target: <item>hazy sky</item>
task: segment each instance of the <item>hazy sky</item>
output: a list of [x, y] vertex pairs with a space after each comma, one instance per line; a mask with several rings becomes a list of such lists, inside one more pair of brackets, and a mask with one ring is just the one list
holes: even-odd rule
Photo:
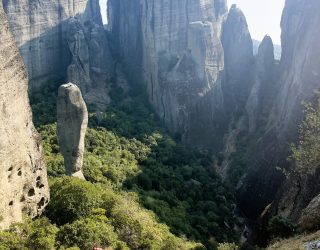
[[101, 12], [103, 20], [104, 25], [105, 24], [107, 23], [107, 19], [106, 6], [107, 0], [99, 0], [100, 4]]
[[228, 0], [229, 8], [233, 4], [237, 4], [244, 13], [246, 17], [252, 38], [261, 41], [266, 34], [272, 37], [274, 44], [280, 44], [280, 37], [281, 31], [280, 26], [281, 16], [284, 5], [285, 0]]
[[[280, 33], [281, 35], [280, 24], [281, 16], [284, 5], [285, 0], [228, 0], [229, 8], [233, 4], [237, 4], [237, 6], [241, 8], [245, 15], [248, 23], [252, 38], [261, 41], [266, 34], [271, 36], [275, 44], [280, 44]], [[101, 11], [104, 23], [107, 23], [106, 6], [106, 0], [100, 0]]]

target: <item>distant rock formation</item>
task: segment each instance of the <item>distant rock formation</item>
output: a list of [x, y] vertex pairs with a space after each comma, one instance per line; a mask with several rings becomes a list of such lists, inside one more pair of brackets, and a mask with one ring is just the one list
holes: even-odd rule
[[80, 89], [74, 84], [69, 83], [67, 84], [61, 85], [58, 91], [57, 110], [57, 131], [60, 150], [64, 158], [66, 173], [79, 178], [84, 179], [82, 171], [84, 148], [84, 142], [88, 121], [88, 114], [85, 102], [82, 97]]
[[49, 192], [46, 169], [43, 159], [41, 141], [40, 137], [36, 131], [33, 124], [31, 111], [28, 98], [28, 81], [23, 62], [13, 38], [10, 33], [8, 23], [3, 9], [2, 2], [0, 2], [0, 35], [1, 39], [0, 46], [0, 104], [1, 108], [0, 117], [0, 228], [6, 228], [13, 222], [22, 221], [23, 212], [33, 217], [41, 214], [43, 209], [49, 200]]
[[[227, 86], [223, 76], [234, 70], [227, 71], [225, 64], [234, 65], [230, 59], [236, 57], [237, 70], [243, 70], [239, 73], [247, 76], [247, 62], [252, 63], [253, 54], [251, 38], [243, 15], [236, 7], [232, 11], [224, 30], [224, 23], [228, 13], [226, 0], [196, 0], [190, 1], [184, 0], [178, 1], [118, 0], [110, 0], [108, 10], [110, 18], [109, 23], [112, 37], [116, 45], [117, 51], [130, 75], [146, 82], [150, 101], [159, 115], [171, 132], [191, 147], [199, 147], [221, 149], [224, 134], [227, 130], [225, 106], [226, 96], [223, 90]], [[224, 41], [237, 36], [240, 48], [235, 55], [231, 55], [236, 49], [226, 43], [227, 59], [221, 40], [221, 34], [225, 30]], [[246, 81], [238, 81], [237, 88], [248, 94], [248, 89]], [[228, 27], [235, 24], [236, 32], [229, 32]], [[238, 63], [240, 59], [245, 59], [245, 63]]]
[[253, 80], [253, 84], [251, 88], [249, 96], [246, 103], [246, 111], [248, 116], [249, 128], [249, 133], [254, 133], [259, 128], [263, 127], [265, 122], [263, 119], [270, 113], [273, 103], [273, 97], [275, 93], [275, 89], [277, 77], [277, 69], [275, 63], [274, 52], [274, 48], [272, 40], [270, 36], [265, 36], [259, 47], [255, 62], [255, 67], [251, 69], [253, 72], [254, 77]]
[[224, 51], [225, 71], [222, 88], [225, 102], [225, 111], [229, 119], [229, 120], [234, 119], [235, 113], [239, 114], [243, 113], [246, 101], [249, 95], [252, 81], [252, 77], [254, 73], [253, 66], [253, 46], [251, 37], [245, 17], [241, 10], [234, 5], [232, 5], [228, 14], [227, 18], [222, 27], [222, 36], [221, 38]]

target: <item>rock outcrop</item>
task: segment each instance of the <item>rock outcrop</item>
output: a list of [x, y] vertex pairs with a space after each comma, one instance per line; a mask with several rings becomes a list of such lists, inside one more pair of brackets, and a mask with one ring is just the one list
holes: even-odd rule
[[[282, 28], [282, 41], [283, 51], [280, 65], [281, 69], [278, 92], [273, 110], [269, 119], [272, 127], [275, 131], [280, 145], [287, 145], [296, 140], [298, 126], [301, 122], [303, 116], [302, 112], [303, 108], [302, 102], [311, 101], [315, 96], [315, 91], [320, 88], [320, 32], [318, 28], [320, 24], [320, 17], [317, 10], [320, 8], [320, 2], [315, 0], [295, 0], [286, 2], [281, 24]], [[285, 181], [283, 186], [274, 205], [276, 213], [297, 223], [301, 216], [302, 210], [306, 208], [313, 198], [320, 194], [319, 179], [320, 174], [318, 170], [314, 175], [307, 175], [299, 178], [293, 177]], [[282, 159], [289, 153], [281, 155]], [[271, 165], [270, 167], [276, 168], [276, 165]]]
[[30, 88], [37, 88], [47, 81], [66, 78], [67, 68], [70, 63], [71, 58], [67, 43], [68, 18], [72, 17], [78, 17], [84, 22], [88, 20], [93, 20], [98, 23], [102, 23], [100, 13], [99, 2], [94, 0], [51, 1], [49, 0], [40, 1], [26, 0], [17, 1], [13, 0], [2, 0], [5, 11], [7, 15], [10, 27], [25, 63], [28, 70], [30, 83]]
[[228, 17], [223, 25], [222, 34], [222, 43], [224, 51], [225, 65], [225, 73], [223, 83], [223, 91], [227, 116], [232, 119], [234, 117], [234, 113], [238, 112], [238, 114], [244, 113], [244, 107], [250, 91], [252, 81], [252, 77], [254, 73], [253, 66], [253, 45], [251, 37], [245, 17], [241, 10], [236, 5], [232, 5], [228, 14]]
[[88, 114], [85, 102], [82, 97], [80, 89], [76, 85], [69, 83], [60, 86], [58, 91], [57, 110], [57, 132], [60, 150], [64, 158], [65, 167], [67, 175], [72, 175], [79, 178], [84, 179], [82, 171], [84, 148], [84, 143], [85, 135], [88, 123]]
[[274, 52], [274, 48], [272, 40], [269, 36], [266, 36], [260, 44], [257, 55], [255, 61], [255, 68], [253, 68], [254, 75], [253, 82], [250, 93], [246, 103], [246, 111], [248, 116], [249, 128], [249, 133], [254, 133], [257, 128], [263, 128], [265, 125], [265, 119], [270, 113], [271, 108], [273, 104], [273, 97], [275, 93], [275, 89], [277, 77], [277, 69], [275, 63]]
[[302, 214], [299, 220], [299, 226], [303, 229], [308, 230], [312, 230], [319, 229], [320, 225], [320, 212], [319, 214], [320, 208], [320, 194], [314, 198], [302, 212]]
[[[149, 99], [162, 120], [173, 134], [181, 138], [184, 143], [190, 146], [220, 149], [222, 145], [223, 136], [226, 130], [225, 96], [223, 89], [228, 89], [225, 81], [224, 74], [229, 75], [236, 70], [241, 69], [241, 74], [246, 75], [248, 63], [252, 63], [253, 53], [251, 39], [244, 16], [238, 9], [234, 8], [230, 14], [225, 29], [223, 24], [228, 14], [226, 1], [220, 0], [195, 0], [191, 1], [183, 0], [175, 1], [119, 0], [110, 0], [108, 10], [111, 33], [119, 56], [124, 63], [130, 75], [147, 83]], [[239, 44], [226, 43], [227, 56], [226, 61], [224, 55], [225, 51], [221, 39], [221, 33], [225, 33], [224, 40], [232, 40], [233, 36], [237, 36]], [[247, 82], [239, 81], [233, 83], [244, 92], [248, 92]], [[238, 51], [236, 60], [233, 60], [231, 55], [236, 49], [237, 45], [246, 51]], [[236, 33], [232, 32], [231, 26], [236, 23]], [[225, 65], [225, 61], [230, 67], [229, 72]], [[236, 65], [242, 59], [246, 61]]]
[[319, 89], [320, 85], [320, 46], [319, 42], [320, 36], [320, 30], [317, 28], [320, 23], [320, 17], [317, 10], [320, 8], [320, 2], [316, 0], [293, 0], [291, 1], [286, 1], [281, 23], [282, 31], [282, 44], [283, 50], [281, 60], [281, 73], [279, 94], [276, 101], [276, 106], [274, 109], [275, 124], [280, 136], [285, 138], [289, 133], [294, 135], [302, 115], [302, 102], [309, 100], [314, 97], [314, 91]]
[[51, 82], [59, 82], [67, 80], [71, 81], [78, 85], [83, 92], [85, 99], [92, 103], [97, 103], [99, 107], [103, 109], [109, 103], [108, 88], [107, 84], [111, 77], [113, 68], [112, 59], [109, 50], [107, 35], [103, 27], [98, 0], [72, 0], [52, 1], [46, 0], [42, 1], [24, 0], [19, 1], [9, 0], [2, 0], [9, 22], [11, 30], [19, 47], [30, 77], [30, 89], [34, 91], [38, 90], [42, 86]]
[[27, 93], [28, 87], [28, 80], [24, 65], [18, 49], [10, 32], [7, 20], [3, 10], [2, 2], [0, 2], [0, 35], [1, 39], [0, 44], [0, 104], [1, 108], [0, 117], [0, 228], [7, 228], [12, 222], [21, 221], [23, 213], [28, 214], [33, 217], [39, 215], [49, 200], [49, 190], [47, 180], [47, 175], [42, 153], [41, 140], [33, 125], [32, 116]]
[[[310, 190], [315, 187], [309, 185], [307, 179], [300, 181], [296, 186], [297, 180], [286, 180], [282, 172], [277, 170], [277, 166], [286, 169], [293, 167], [287, 161], [287, 157], [290, 153], [289, 145], [297, 139], [298, 126], [302, 119], [303, 101], [309, 101], [313, 99], [315, 91], [319, 89], [320, 85], [320, 43], [319, 45], [320, 33], [318, 26], [320, 23], [320, 17], [317, 10], [320, 8], [320, 2], [316, 0], [293, 0], [286, 2], [281, 24], [282, 28], [282, 54], [279, 69], [280, 76], [275, 86], [276, 90], [273, 95], [273, 103], [270, 113], [265, 116], [265, 126], [263, 134], [258, 139], [254, 152], [251, 152], [252, 158], [249, 163], [249, 169], [238, 194], [238, 200], [242, 209], [246, 211], [248, 215], [258, 216], [268, 204], [274, 201], [275, 197], [281, 186], [284, 183], [285, 188], [281, 189], [279, 196], [274, 203], [276, 213], [280, 214], [295, 221], [299, 218], [302, 210], [306, 207], [313, 197], [309, 197], [306, 192], [302, 192], [301, 189]], [[286, 191], [291, 190], [290, 194]]]

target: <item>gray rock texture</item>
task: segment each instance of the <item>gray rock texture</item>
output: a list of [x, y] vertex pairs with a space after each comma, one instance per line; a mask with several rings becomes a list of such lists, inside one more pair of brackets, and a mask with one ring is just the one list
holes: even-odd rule
[[320, 36], [320, 31], [318, 27], [320, 23], [320, 17], [317, 10], [320, 8], [320, 2], [315, 0], [293, 0], [287, 2], [283, 14], [281, 24], [282, 30], [282, 43], [283, 49], [281, 61], [281, 76], [280, 80], [281, 84], [274, 111], [275, 123], [281, 137], [285, 137], [290, 130], [296, 131], [297, 125], [297, 121], [301, 120], [302, 101], [309, 100], [314, 97], [314, 91], [320, 88], [320, 46], [319, 42]]
[[258, 53], [255, 60], [255, 68], [253, 68], [254, 72], [253, 84], [251, 88], [249, 96], [246, 103], [246, 111], [248, 116], [249, 128], [249, 132], [253, 133], [259, 128], [263, 127], [265, 122], [264, 117], [268, 116], [268, 115], [273, 104], [273, 98], [275, 90], [276, 81], [277, 73], [277, 69], [275, 63], [273, 42], [269, 36], [266, 36], [260, 44], [259, 46]]
[[66, 70], [71, 60], [71, 58], [67, 43], [68, 18], [73, 17], [78, 17], [84, 22], [91, 19], [98, 23], [102, 23], [100, 14], [100, 10], [98, 1], [92, 0], [53, 1], [49, 0], [38, 1], [30, 0], [3, 0], [3, 5], [9, 21], [10, 27], [25, 63], [29, 74], [30, 85], [31, 89], [39, 87], [44, 83], [51, 80], [66, 78]]
[[299, 220], [299, 226], [304, 229], [307, 230], [315, 230], [319, 228], [320, 222], [320, 194], [314, 198], [302, 212], [302, 214]]
[[33, 124], [31, 111], [28, 98], [28, 80], [26, 71], [18, 49], [10, 32], [7, 20], [3, 10], [2, 2], [0, 2], [0, 35], [1, 39], [0, 46], [0, 104], [1, 108], [0, 117], [0, 228], [6, 228], [13, 222], [21, 221], [23, 213], [28, 214], [33, 217], [40, 215], [44, 207], [48, 203], [49, 197], [49, 192], [46, 169], [43, 159], [41, 141], [40, 137], [36, 131]]
[[[314, 97], [315, 90], [319, 89], [320, 85], [320, 46], [319, 42], [320, 36], [320, 32], [318, 27], [320, 24], [320, 17], [317, 10], [320, 8], [320, 2], [316, 0], [294, 0], [286, 2], [281, 24], [282, 28], [282, 54], [279, 69], [279, 74], [272, 100], [273, 104], [269, 115], [266, 115], [265, 127], [262, 136], [258, 137], [257, 144], [253, 152], [251, 152], [252, 158], [249, 164], [249, 169], [238, 194], [238, 201], [243, 210], [247, 211], [249, 215], [257, 216], [263, 211], [264, 207], [273, 202], [277, 193], [280, 189], [280, 192], [274, 203], [274, 208], [276, 212], [294, 221], [297, 221], [301, 212], [308, 204], [314, 196], [310, 197], [307, 191], [303, 193], [302, 189], [311, 191], [315, 187], [310, 185], [307, 178], [298, 182], [294, 179], [286, 180], [282, 172], [277, 170], [277, 167], [288, 168], [294, 167], [287, 162], [287, 157], [290, 153], [289, 145], [297, 139], [298, 126], [302, 119], [303, 101], [311, 101]], [[282, 183], [285, 188], [281, 189]], [[287, 190], [291, 190], [288, 194]]]
[[[153, 106], [172, 134], [178, 135], [188, 146], [219, 148], [222, 144], [223, 135], [226, 129], [225, 122], [225, 101], [223, 76], [225, 72], [225, 61], [232, 66], [243, 58], [248, 63], [252, 61], [253, 56], [251, 38], [243, 15], [234, 10], [231, 14], [229, 24], [225, 30], [225, 40], [232, 39], [229, 35], [235, 35], [240, 44], [226, 44], [229, 57], [225, 60], [223, 47], [221, 41], [221, 36], [223, 24], [228, 14], [226, 1], [216, 0], [188, 0], [168, 1], [162, 0], [158, 1], [136, 0], [132, 1], [122, 0], [110, 0], [108, 9], [110, 29], [119, 55], [125, 63], [130, 75], [147, 83], [149, 99]], [[236, 49], [236, 45], [246, 50], [242, 53], [238, 51], [236, 61], [228, 60]], [[246, 63], [237, 65], [236, 69], [230, 68], [230, 72], [247, 67]], [[236, 22], [236, 34], [227, 28]], [[238, 89], [244, 89], [248, 92], [246, 87], [240, 87], [244, 82], [238, 82]]]
[[103, 27], [98, 0], [90, 0], [54, 1], [46, 0], [42, 1], [26, 0], [17, 1], [13, 0], [2, 0], [7, 15], [11, 30], [18, 45], [28, 71], [30, 80], [29, 84], [31, 91], [36, 91], [42, 86], [51, 82], [60, 82], [66, 80], [73, 82], [79, 86], [83, 92], [85, 98], [91, 103], [95, 102], [102, 110], [109, 103], [108, 88], [107, 84], [111, 77], [113, 68], [112, 59], [109, 51], [107, 35]]
[[[320, 8], [320, 2], [315, 0], [294, 0], [286, 2], [281, 24], [282, 28], [282, 41], [283, 51], [281, 61], [280, 83], [274, 107], [269, 120], [275, 131], [278, 139], [281, 144], [287, 144], [295, 140], [299, 125], [302, 119], [302, 101], [311, 101], [315, 96], [315, 91], [320, 88], [320, 43], [319, 45], [320, 33], [319, 29], [320, 21], [320, 17], [317, 10]], [[305, 209], [314, 197], [320, 193], [319, 180], [320, 174], [318, 170], [314, 175], [309, 175], [298, 178], [291, 178], [285, 181], [284, 185], [279, 194], [275, 206], [275, 210], [283, 216], [295, 222], [298, 222], [303, 209]]]
[[229, 12], [226, 20], [223, 25], [222, 34], [222, 43], [224, 51], [225, 65], [225, 73], [223, 83], [223, 90], [227, 115], [229, 118], [233, 118], [235, 112], [243, 111], [251, 86], [253, 71], [253, 45], [251, 37], [245, 17], [241, 10], [234, 5], [232, 5]]
[[75, 83], [79, 86], [87, 102], [96, 104], [101, 109], [105, 109], [110, 102], [109, 93], [108, 95], [109, 89], [107, 83], [111, 79], [113, 70], [113, 61], [109, 51], [109, 48], [107, 35], [102, 25], [97, 24], [91, 21], [87, 21], [83, 25], [80, 20], [76, 18], [71, 18], [68, 22], [68, 44], [72, 57], [72, 61], [67, 70], [68, 81]]
[[84, 148], [84, 142], [88, 121], [88, 114], [85, 102], [82, 97], [80, 89], [74, 84], [70, 83], [60, 86], [58, 91], [57, 110], [57, 132], [60, 150], [64, 158], [66, 173], [82, 179], [84, 178], [82, 171]]

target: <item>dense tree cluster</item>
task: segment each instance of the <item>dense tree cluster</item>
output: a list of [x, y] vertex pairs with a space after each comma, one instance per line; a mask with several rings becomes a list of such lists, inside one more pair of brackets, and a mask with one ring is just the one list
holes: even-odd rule
[[[3, 249], [20, 249], [38, 245], [33, 242], [38, 241], [41, 247], [29, 249], [89, 249], [95, 244], [114, 249], [201, 249], [205, 247], [192, 241], [201, 242], [209, 249], [216, 249], [219, 242], [234, 242], [238, 240], [234, 231], [236, 220], [233, 213], [234, 207], [231, 189], [222, 181], [215, 171], [213, 158], [206, 152], [187, 149], [170, 137], [154, 114], [142, 92], [129, 93], [130, 98], [126, 98], [120, 89], [115, 88], [111, 91], [113, 102], [106, 112], [97, 111], [93, 105], [89, 106], [90, 113], [89, 126], [86, 137], [86, 149], [84, 161], [84, 172], [87, 182], [64, 176], [63, 158], [59, 151], [56, 133], [55, 114], [56, 87], [52, 86], [31, 97], [35, 122], [42, 136], [50, 180], [51, 200], [45, 212], [45, 217], [33, 221], [29, 220], [22, 224], [17, 224], [0, 236], [0, 243], [6, 238], [12, 247]], [[21, 230], [25, 230], [20, 242], [14, 242]], [[46, 233], [48, 237], [41, 237]]]

